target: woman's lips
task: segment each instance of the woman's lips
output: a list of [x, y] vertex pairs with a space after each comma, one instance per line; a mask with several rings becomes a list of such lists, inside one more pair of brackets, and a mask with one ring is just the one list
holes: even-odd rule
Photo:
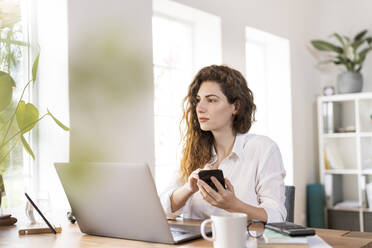
[[199, 121], [202, 122], [206, 122], [210, 119], [206, 118], [199, 118]]

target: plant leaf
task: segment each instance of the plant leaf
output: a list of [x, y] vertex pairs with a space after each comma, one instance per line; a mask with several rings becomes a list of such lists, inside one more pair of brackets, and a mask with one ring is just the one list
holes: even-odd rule
[[354, 38], [354, 41], [357, 41], [363, 38], [363, 37], [367, 32], [369, 30], [366, 29], [364, 30], [363, 30], [357, 34]]
[[368, 53], [368, 52], [372, 50], [372, 47], [368, 47], [364, 49], [359, 53], [360, 59], [359, 57], [358, 63], [363, 63], [364, 59], [365, 61], [366, 56]]
[[368, 41], [367, 40], [365, 37], [365, 39], [361, 39], [353, 42], [352, 45], [352, 47], [355, 49], [353, 50], [358, 50], [356, 49], [364, 43]]
[[345, 44], [342, 38], [339, 34], [335, 33], [332, 35], [335, 36], [339, 42], [340, 42], [344, 49], [345, 45]]
[[372, 47], [368, 47], [366, 48], [362, 50], [361, 50], [359, 54], [361, 55], [359, 56], [366, 56], [367, 53], [372, 50]]
[[48, 114], [49, 114], [56, 123], [58, 125], [64, 130], [67, 131], [69, 131], [69, 128], [62, 123], [56, 118], [53, 116], [51, 112], [47, 109]]
[[19, 104], [16, 110], [16, 118], [18, 126], [22, 133], [23, 134], [29, 131], [35, 126], [38, 121], [39, 116], [39, 112], [37, 108], [32, 104], [31, 103], [27, 103], [27, 104], [22, 100]]
[[319, 40], [312, 40], [311, 42], [314, 47], [319, 50], [326, 51], [330, 51], [338, 53], [343, 53], [343, 49], [341, 47], [337, 46], [325, 41]]
[[32, 69], [32, 79], [35, 83], [36, 79], [38, 67], [39, 59], [40, 54], [38, 54], [34, 61]]
[[23, 146], [28, 153], [32, 156], [33, 160], [35, 160], [35, 156], [30, 146], [27, 142], [23, 136], [24, 135], [21, 135], [21, 139]]
[[11, 103], [13, 91], [13, 87], [15, 87], [15, 83], [12, 77], [7, 73], [0, 71], [0, 112], [2, 111]]

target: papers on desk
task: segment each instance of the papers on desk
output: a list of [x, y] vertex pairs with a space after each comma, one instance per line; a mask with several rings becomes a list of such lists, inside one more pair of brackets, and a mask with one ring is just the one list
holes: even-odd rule
[[317, 235], [313, 235], [315, 236], [308, 237], [308, 242], [309, 248], [332, 248], [331, 246], [327, 244], [324, 240]]
[[292, 237], [270, 230], [266, 229], [263, 237], [257, 239], [251, 238], [247, 240], [246, 247], [249, 248], [260, 248], [281, 247], [298, 247], [321, 248], [332, 248], [326, 242], [317, 235], [305, 237]]

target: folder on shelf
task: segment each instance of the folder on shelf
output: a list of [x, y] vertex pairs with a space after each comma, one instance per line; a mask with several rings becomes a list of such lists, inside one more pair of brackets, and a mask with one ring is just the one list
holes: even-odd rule
[[325, 168], [326, 170], [330, 170], [331, 168], [327, 155], [325, 151], [324, 152], [324, 158]]
[[324, 178], [324, 183], [326, 203], [327, 207], [332, 207], [339, 202], [343, 202], [342, 181], [342, 175], [330, 174], [326, 174]]
[[338, 147], [331, 146], [330, 144], [326, 144], [328, 145], [325, 145], [325, 157], [326, 157], [329, 164], [329, 167], [332, 169], [343, 169], [345, 168], [343, 160], [337, 148]]
[[359, 201], [343, 201], [338, 203], [333, 207], [336, 209], [355, 209], [360, 207], [360, 205]]

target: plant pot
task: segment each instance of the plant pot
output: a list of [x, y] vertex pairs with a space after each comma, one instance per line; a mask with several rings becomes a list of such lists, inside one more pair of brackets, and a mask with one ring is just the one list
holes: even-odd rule
[[338, 74], [337, 78], [338, 94], [355, 93], [360, 92], [362, 91], [363, 83], [363, 77], [361, 73], [359, 72], [354, 72], [349, 71]]

